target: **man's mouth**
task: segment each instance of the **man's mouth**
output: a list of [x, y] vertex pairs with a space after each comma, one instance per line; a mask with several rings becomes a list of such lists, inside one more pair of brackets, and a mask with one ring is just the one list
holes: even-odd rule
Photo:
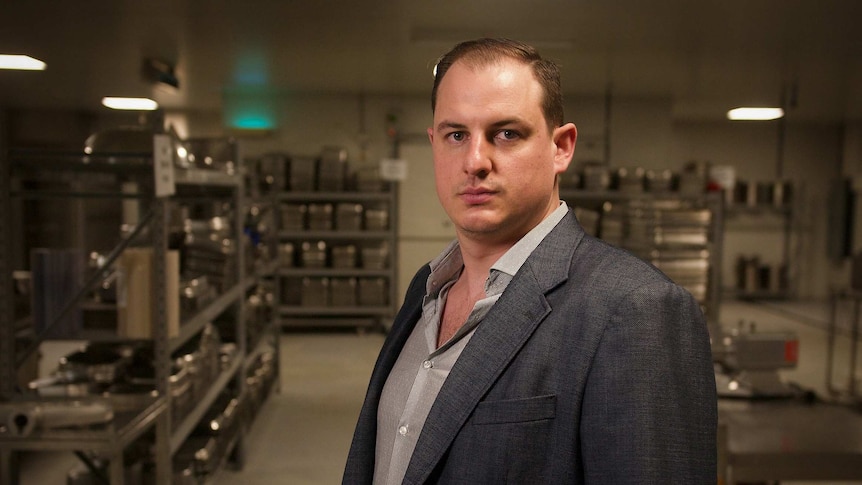
[[469, 187], [464, 189], [460, 193], [460, 198], [469, 205], [476, 205], [488, 202], [496, 193], [496, 191], [482, 187]]

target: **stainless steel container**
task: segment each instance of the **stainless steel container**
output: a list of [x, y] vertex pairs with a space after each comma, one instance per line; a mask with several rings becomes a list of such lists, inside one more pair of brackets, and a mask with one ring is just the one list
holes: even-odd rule
[[616, 186], [618, 191], [628, 194], [639, 194], [643, 192], [645, 187], [644, 182], [645, 170], [640, 167], [634, 167], [628, 168], [624, 167], [618, 169], [616, 172]]
[[651, 193], [664, 193], [671, 192], [673, 188], [673, 183], [674, 175], [672, 171], [668, 169], [662, 170], [651, 170], [646, 171], [645, 177], [646, 187], [647, 191]]
[[332, 230], [333, 226], [333, 205], [329, 203], [313, 203], [308, 205], [308, 216], [307, 225], [309, 230]]
[[289, 190], [294, 191], [311, 191], [315, 190], [317, 183], [317, 159], [310, 157], [301, 157], [295, 156], [290, 158], [288, 163], [289, 167], [288, 184]]
[[347, 150], [341, 147], [324, 147], [319, 161], [318, 178], [318, 190], [323, 191], [341, 191], [345, 190], [347, 170]]
[[308, 206], [304, 204], [287, 203], [280, 206], [281, 226], [281, 230], [290, 231], [299, 231], [304, 230], [307, 226], [307, 218]]
[[363, 207], [361, 204], [349, 203], [340, 203], [336, 205], [335, 226], [338, 231], [357, 231], [362, 229], [363, 213]]
[[389, 221], [389, 211], [385, 208], [366, 208], [364, 214], [365, 229], [371, 231], [382, 231], [387, 230]]
[[307, 241], [302, 243], [301, 254], [302, 266], [308, 268], [322, 268], [327, 266], [327, 242], [320, 240], [322, 241], [313, 242]]
[[384, 278], [360, 278], [358, 282], [358, 302], [360, 306], [383, 306], [387, 304], [387, 280]]
[[332, 267], [340, 269], [351, 269], [357, 267], [357, 257], [358, 253], [355, 245], [345, 245], [341, 246], [336, 246], [332, 248]]
[[278, 244], [278, 262], [281, 266], [286, 267], [295, 267], [295, 248], [294, 243], [288, 242]]
[[605, 165], [597, 163], [588, 163], [583, 165], [583, 179], [582, 183], [585, 190], [601, 191], [606, 190], [610, 187], [610, 172]]
[[332, 278], [330, 282], [331, 294], [331, 305], [337, 307], [352, 307], [357, 305], [357, 287], [358, 283], [356, 278]]
[[380, 270], [388, 267], [389, 253], [389, 248], [387, 244], [383, 243], [375, 246], [366, 246], [361, 249], [361, 253], [362, 267], [366, 269], [373, 269]]
[[330, 299], [330, 282], [329, 278], [314, 278], [308, 277], [302, 279], [301, 300], [301, 305], [305, 307], [323, 307], [329, 305]]

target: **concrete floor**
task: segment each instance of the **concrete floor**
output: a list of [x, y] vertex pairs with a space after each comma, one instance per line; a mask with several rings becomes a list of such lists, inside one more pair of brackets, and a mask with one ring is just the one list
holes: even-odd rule
[[291, 333], [283, 335], [281, 341], [281, 390], [274, 392], [262, 410], [247, 437], [247, 461], [241, 472], [223, 469], [213, 480], [213, 485], [275, 485], [279, 484], [302, 485], [335, 484], [340, 482], [353, 431], [373, 365], [384, 339], [380, 333], [358, 334], [351, 332], [342, 334], [332, 333]]
[[[355, 423], [370, 373], [383, 339], [382, 334], [327, 333], [284, 333], [281, 339], [281, 389], [272, 394], [247, 436], [247, 460], [242, 470], [222, 469], [210, 482], [215, 485], [257, 484], [322, 485], [339, 483]], [[723, 327], [729, 328], [741, 320], [749, 324], [753, 321], [761, 331], [794, 331], [800, 339], [800, 360], [797, 369], [782, 371], [782, 378], [825, 396], [826, 336], [825, 328], [828, 321], [828, 305], [821, 303], [754, 304], [728, 301], [721, 306]], [[76, 464], [71, 454], [50, 453], [23, 457], [22, 466], [22, 484], [64, 484], [66, 471]], [[839, 358], [842, 363], [847, 361], [848, 338], [842, 336]], [[836, 382], [844, 382], [848, 372], [846, 366], [836, 368]], [[781, 482], [785, 484], [803, 485], [803, 482]], [[826, 483], [837, 485], [835, 481], [806, 483]]]

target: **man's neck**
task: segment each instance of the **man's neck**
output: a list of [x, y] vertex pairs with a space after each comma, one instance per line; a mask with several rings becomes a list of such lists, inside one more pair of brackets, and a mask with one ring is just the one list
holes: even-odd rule
[[462, 259], [463, 259], [464, 269], [459, 279], [466, 279], [467, 286], [472, 290], [479, 288], [483, 288], [492, 266], [512, 247], [514, 243], [508, 244], [488, 245], [487, 242], [478, 242], [466, 237], [459, 237], [459, 242]]

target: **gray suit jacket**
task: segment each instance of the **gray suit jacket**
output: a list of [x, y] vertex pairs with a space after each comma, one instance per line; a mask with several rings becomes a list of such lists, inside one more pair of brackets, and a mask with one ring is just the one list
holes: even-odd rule
[[[584, 233], [571, 211], [530, 256], [478, 328], [446, 380], [424, 426], [405, 476], [405, 484], [437, 483], [514, 484], [648, 484], [653, 483], [714, 484], [716, 480], [716, 393], [708, 333], [702, 312], [690, 294], [647, 263]], [[416, 274], [376, 363], [352, 443], [343, 480], [345, 484], [371, 483], [374, 471], [377, 409], [383, 386], [405, 342], [421, 315], [421, 304], [430, 268], [425, 267]]]

